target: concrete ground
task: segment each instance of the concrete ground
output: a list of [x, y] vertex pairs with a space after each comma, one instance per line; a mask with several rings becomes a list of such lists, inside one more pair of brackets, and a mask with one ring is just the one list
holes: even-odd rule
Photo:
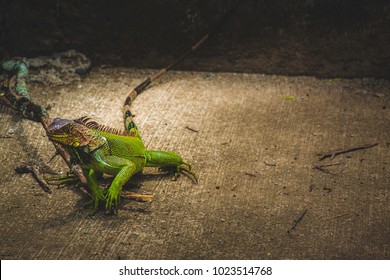
[[[52, 187], [52, 194], [45, 193], [30, 174], [16, 174], [15, 168], [24, 163], [49, 167], [58, 171], [67, 169], [60, 157], [47, 164], [55, 151], [41, 126], [19, 117], [8, 108], [0, 107], [0, 135], [13, 138], [0, 138], [1, 175], [0, 180], [0, 259], [390, 259], [390, 81], [369, 79], [318, 79], [311, 77], [268, 76], [256, 74], [170, 72], [159, 82], [140, 96], [133, 105], [133, 112], [145, 143], [149, 149], [174, 150], [191, 163], [199, 178], [199, 185], [184, 176], [175, 181], [154, 169], [147, 169], [126, 188], [155, 194], [152, 205], [123, 199], [117, 216], [107, 215], [102, 210], [93, 216], [82, 206], [89, 198], [82, 189], [72, 186], [59, 189]], [[39, 103], [53, 106], [49, 115], [73, 118], [89, 115], [110, 126], [121, 128], [121, 107], [127, 92], [154, 71], [117, 68], [94, 69], [85, 79], [69, 85], [30, 84], [32, 97]], [[363, 145], [379, 143], [373, 147], [342, 154], [319, 161], [318, 153]]]

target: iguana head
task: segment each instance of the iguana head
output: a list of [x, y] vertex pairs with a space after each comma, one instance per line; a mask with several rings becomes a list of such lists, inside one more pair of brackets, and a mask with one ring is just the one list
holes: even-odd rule
[[50, 140], [69, 147], [78, 148], [88, 147], [91, 152], [105, 143], [104, 137], [100, 137], [89, 128], [82, 124], [76, 121], [58, 118], [55, 118], [49, 126], [48, 125], [47, 134]]

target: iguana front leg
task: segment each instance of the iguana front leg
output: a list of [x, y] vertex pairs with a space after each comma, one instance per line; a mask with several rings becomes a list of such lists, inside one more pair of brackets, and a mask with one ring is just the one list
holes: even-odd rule
[[97, 209], [98, 211], [99, 202], [105, 200], [105, 196], [103, 191], [98, 182], [97, 178], [99, 173], [92, 169], [88, 170], [85, 170], [85, 173], [87, 173], [87, 177], [88, 187], [90, 188], [92, 199], [84, 204], [84, 206], [86, 206], [90, 204], [93, 204], [93, 209], [92, 214], [96, 213]]
[[[98, 182], [98, 176], [102, 174], [92, 169], [84, 169], [83, 171], [86, 176], [87, 181], [89, 190], [89, 194], [91, 195], [92, 199], [84, 204], [84, 207], [93, 204], [93, 209], [92, 214], [95, 214], [98, 209], [99, 202], [105, 201], [105, 197], [103, 189], [100, 186]], [[60, 187], [62, 185], [73, 184], [77, 184], [79, 181], [77, 177], [73, 175], [67, 175], [65, 176], [61, 176], [45, 178], [49, 185], [50, 184], [56, 185]]]
[[120, 196], [122, 189], [123, 185], [127, 183], [130, 179], [137, 171], [137, 165], [130, 160], [129, 160], [115, 156], [106, 156], [104, 159], [106, 163], [112, 166], [119, 166], [120, 170], [119, 171], [114, 178], [110, 186], [106, 195], [106, 211], [116, 210], [119, 204]]

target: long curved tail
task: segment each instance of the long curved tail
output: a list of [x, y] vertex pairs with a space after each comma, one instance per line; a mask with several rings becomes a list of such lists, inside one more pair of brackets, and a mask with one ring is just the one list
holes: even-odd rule
[[234, 5], [221, 19], [210, 32], [209, 32], [193, 45], [174, 62], [166, 67], [161, 69], [151, 76], [146, 79], [132, 90], [128, 95], [126, 99], [123, 107], [124, 121], [125, 130], [129, 131], [134, 128], [137, 128], [133, 120], [133, 115], [130, 110], [131, 105], [137, 96], [147, 89], [150, 84], [157, 79], [180, 63], [191, 54], [197, 50], [208, 38], [218, 31], [233, 13], [235, 11], [241, 0], [238, 0]]

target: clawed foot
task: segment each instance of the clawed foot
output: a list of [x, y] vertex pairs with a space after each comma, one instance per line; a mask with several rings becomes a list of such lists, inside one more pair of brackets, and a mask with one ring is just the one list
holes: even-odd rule
[[119, 194], [112, 190], [114, 189], [110, 188], [109, 187], [106, 197], [106, 214], [112, 214], [110, 213], [117, 214], [119, 202], [120, 200], [120, 192]]
[[192, 171], [191, 170], [191, 165], [188, 163], [184, 162], [182, 165], [176, 166], [171, 166], [161, 167], [160, 166], [159, 171], [164, 172], [174, 173], [174, 178], [172, 179], [176, 180], [180, 175], [181, 174], [183, 174], [191, 178], [192, 178], [195, 183], [198, 183], [198, 178], [196, 174]]
[[91, 205], [93, 206], [92, 210], [91, 215], [94, 215], [97, 211], [99, 208], [99, 204], [104, 204], [102, 203], [106, 200], [104, 195], [103, 194], [96, 197], [94, 197], [83, 205], [86, 208], [90, 206]]
[[45, 180], [48, 184], [52, 185], [56, 185], [59, 187], [61, 187], [67, 185], [74, 185], [78, 183], [79, 183], [79, 179], [75, 176], [71, 174], [63, 176], [48, 177], [45, 177]]
[[96, 214], [97, 210], [104, 205], [105, 209], [106, 209], [105, 214], [112, 214], [116, 215], [118, 212], [118, 208], [120, 201], [120, 197], [123, 195], [124, 198], [137, 200], [138, 201], [147, 202], [151, 203], [154, 195], [146, 194], [142, 194], [130, 192], [117, 194], [109, 189], [105, 195], [102, 195], [97, 198], [93, 198], [87, 202], [82, 206], [86, 207], [90, 207], [92, 205], [93, 209], [91, 215]]
[[103, 198], [92, 198], [92, 199], [86, 202], [83, 206], [86, 208], [91, 207], [89, 206], [93, 205], [91, 215], [95, 215], [97, 211], [99, 208], [99, 204], [103, 204], [100, 202], [104, 202], [106, 200]]
[[[197, 185], [198, 181], [198, 178], [196, 174], [192, 171], [191, 170], [191, 165], [187, 163], [182, 164], [184, 165], [178, 167], [178, 169], [177, 173], [182, 173], [187, 175], [190, 177], [192, 176], [192, 178]], [[188, 175], [192, 175], [190, 176]]]

